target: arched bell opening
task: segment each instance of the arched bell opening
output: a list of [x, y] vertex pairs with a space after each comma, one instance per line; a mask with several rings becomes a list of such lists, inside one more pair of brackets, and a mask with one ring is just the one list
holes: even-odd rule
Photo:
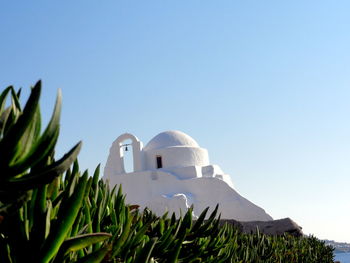
[[130, 173], [134, 172], [134, 164], [133, 147], [133, 143], [131, 139], [129, 139], [122, 141], [120, 144], [120, 148], [121, 155], [123, 159], [124, 163], [124, 167], [125, 173]]
[[143, 164], [142, 153], [141, 153], [143, 146], [142, 142], [135, 136], [129, 133], [125, 133], [118, 137], [113, 143], [111, 147], [107, 162], [105, 168], [105, 173], [109, 176], [118, 175], [127, 173], [140, 171], [144, 169]]

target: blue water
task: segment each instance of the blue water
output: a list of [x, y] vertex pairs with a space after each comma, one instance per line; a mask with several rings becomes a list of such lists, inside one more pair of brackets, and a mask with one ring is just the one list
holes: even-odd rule
[[350, 253], [338, 253], [340, 254], [335, 254], [335, 261], [340, 261], [342, 263], [350, 263]]

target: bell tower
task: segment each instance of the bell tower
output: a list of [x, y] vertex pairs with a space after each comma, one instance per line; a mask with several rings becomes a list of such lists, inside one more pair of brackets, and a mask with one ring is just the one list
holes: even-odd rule
[[[110, 149], [109, 155], [104, 171], [105, 174], [112, 175], [125, 174], [124, 155], [124, 150], [127, 150], [127, 147], [132, 147], [133, 155], [133, 172], [141, 171], [143, 168], [142, 155], [141, 150], [142, 152], [143, 145], [141, 141], [135, 136], [129, 133], [124, 133], [117, 138], [113, 143]], [[129, 139], [131, 140], [131, 144], [123, 144], [124, 141]]]

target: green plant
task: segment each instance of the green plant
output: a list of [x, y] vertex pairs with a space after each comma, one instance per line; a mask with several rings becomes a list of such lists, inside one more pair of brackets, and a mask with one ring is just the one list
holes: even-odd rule
[[[22, 110], [19, 99], [21, 91], [16, 93], [12, 86], [5, 89], [0, 96], [0, 185], [0, 215], [5, 216], [10, 209], [16, 210], [30, 195], [29, 190], [45, 185], [49, 183], [62, 173], [66, 171], [76, 158], [81, 147], [81, 143], [79, 143], [62, 158], [57, 161], [53, 161], [53, 155], [59, 132], [59, 122], [61, 106], [61, 95], [59, 91], [53, 114], [49, 123], [44, 132], [41, 135], [41, 123], [39, 101], [41, 90], [41, 83], [39, 80], [31, 90], [31, 93], [25, 106]], [[11, 104], [6, 108], [6, 99], [11, 93]]]
[[[73, 225], [78, 215], [89, 187], [89, 182], [87, 173], [81, 176], [76, 168], [73, 175], [65, 178], [72, 178], [66, 192], [61, 192], [62, 175], [75, 160], [81, 147], [81, 142], [56, 162], [53, 157], [55, 147], [59, 133], [59, 121], [61, 105], [61, 95], [59, 91], [51, 121], [41, 135], [41, 122], [39, 104], [41, 88], [40, 80], [32, 89], [23, 111], [19, 101], [20, 91], [16, 93], [12, 86], [5, 89], [0, 96], [0, 217], [0, 252], [1, 262], [51, 262], [55, 258], [60, 256], [65, 257], [67, 253], [78, 250], [86, 246], [100, 242], [110, 237], [109, 233], [100, 233], [80, 235], [71, 231]], [[11, 93], [11, 103], [6, 108], [6, 99]]]
[[[65, 176], [60, 176], [53, 182], [44, 188], [34, 190], [33, 198], [25, 203], [19, 211], [15, 220], [9, 221], [1, 231], [0, 248], [0, 255], [6, 255], [12, 259], [4, 262], [28, 262], [28, 255], [41, 255], [41, 258], [33, 258], [31, 262], [129, 262], [156, 262], [160, 263], [171, 262], [302, 262], [333, 262], [333, 250], [322, 242], [313, 237], [296, 238], [288, 235], [271, 237], [260, 234], [247, 234], [241, 233], [230, 225], [219, 226], [220, 218], [216, 216], [216, 210], [206, 219], [207, 208], [196, 221], [192, 221], [192, 213], [191, 209], [181, 218], [177, 218], [173, 215], [169, 218], [167, 214], [161, 217], [157, 217], [148, 209], [141, 212], [133, 206], [125, 205], [125, 197], [122, 193], [121, 187], [110, 190], [108, 183], [99, 179], [99, 166], [96, 170], [93, 177], [88, 177], [86, 172], [81, 175], [77, 161], [73, 167], [66, 172]], [[65, 233], [63, 239], [58, 243], [58, 229]], [[68, 224], [67, 216], [74, 214]]]

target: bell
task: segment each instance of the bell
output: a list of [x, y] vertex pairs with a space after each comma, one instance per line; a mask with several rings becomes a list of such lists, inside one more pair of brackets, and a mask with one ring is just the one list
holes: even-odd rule
[[125, 151], [128, 151], [128, 147], [126, 145], [125, 147]]

